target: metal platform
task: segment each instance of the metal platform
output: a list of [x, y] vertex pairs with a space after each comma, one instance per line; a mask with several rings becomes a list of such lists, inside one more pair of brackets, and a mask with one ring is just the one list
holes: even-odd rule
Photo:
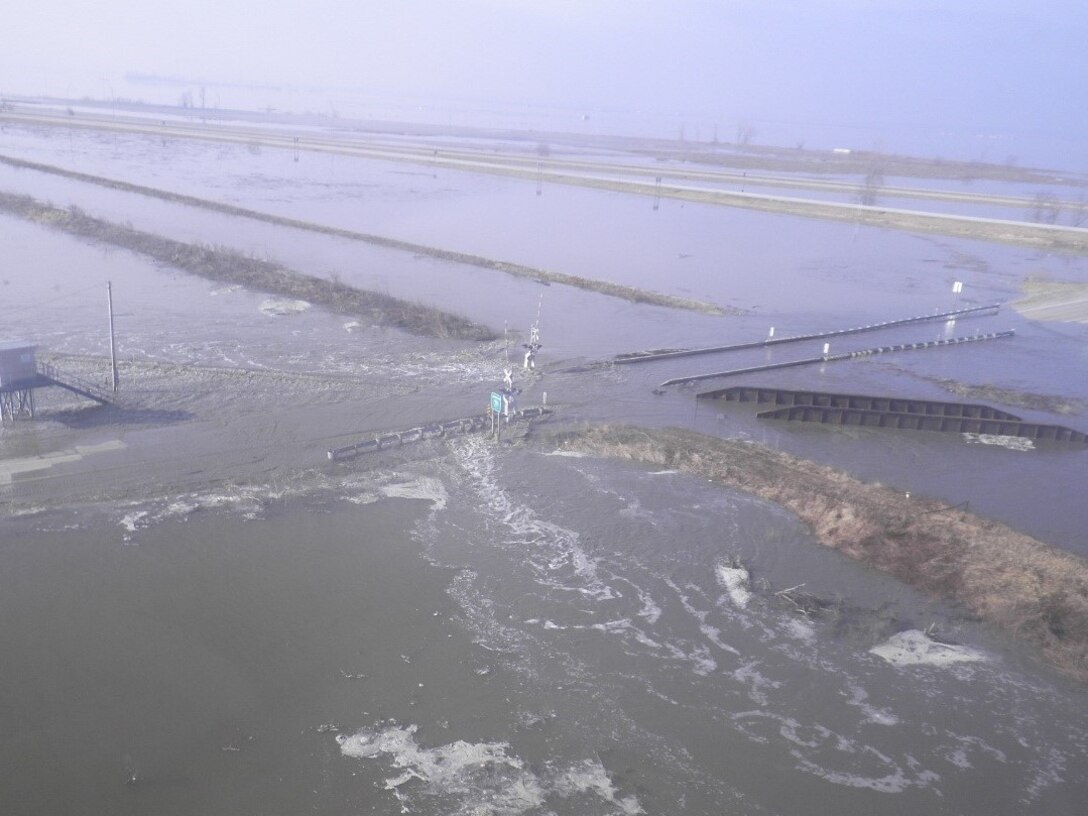
[[876, 412], [919, 414], [930, 416], [1012, 420], [1017, 422], [1022, 417], [982, 404], [950, 402], [912, 398], [861, 395], [761, 387], [735, 386], [728, 388], [699, 393], [698, 398], [788, 406], [812, 406]]
[[35, 376], [0, 386], [0, 421], [13, 421], [26, 418], [33, 418], [35, 414], [35, 405], [34, 392], [38, 389], [50, 387], [58, 387], [103, 405], [115, 404], [115, 397], [103, 388], [70, 375], [61, 373], [51, 365], [38, 362]]
[[849, 426], [1005, 436], [1088, 446], [1088, 434], [1063, 426], [1024, 421], [1018, 416], [986, 405], [911, 398], [859, 395], [760, 387], [738, 386], [700, 393], [699, 398], [781, 406], [757, 413], [757, 418]]

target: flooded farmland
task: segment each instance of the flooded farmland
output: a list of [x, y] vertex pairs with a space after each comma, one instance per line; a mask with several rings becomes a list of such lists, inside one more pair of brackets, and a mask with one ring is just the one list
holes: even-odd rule
[[[1030, 321], [1008, 308], [1029, 276], [1083, 284], [1088, 268], [1083, 256], [713, 206], [399, 161], [93, 129], [5, 125], [3, 154], [296, 219], [717, 304], [733, 313], [718, 316], [656, 306], [301, 229], [288, 228], [1, 164], [0, 188], [169, 238], [270, 258], [293, 270], [441, 308], [491, 327], [497, 341], [436, 340], [185, 273], [128, 251], [3, 215], [2, 336], [27, 339], [56, 367], [103, 383], [109, 372], [105, 285], [112, 282], [121, 384], [117, 407], [96, 407], [56, 389], [40, 392], [37, 419], [4, 424], [0, 437], [1, 764], [9, 770], [0, 801], [5, 812], [232, 813], [606, 814], [811, 812], [996, 814], [1072, 812], [1088, 791], [1088, 723], [1082, 689], [1008, 636], [820, 545], [796, 517], [774, 504], [677, 472], [562, 452], [538, 439], [551, 428], [613, 421], [753, 440], [903, 491], [971, 509], [1064, 550], [1088, 557], [1083, 449], [1038, 444], [1015, 449], [952, 435], [765, 422], [749, 411], [695, 400], [696, 388], [659, 388], [667, 378], [820, 355], [823, 341], [623, 367], [598, 365], [621, 352], [725, 344], [853, 326], [967, 306], [1000, 304], [997, 314], [833, 339], [834, 352], [1016, 329], [1012, 339], [758, 373], [743, 382], [844, 393], [950, 399], [949, 382], [1044, 400], [1008, 406], [1027, 419], [1088, 430], [1088, 326]], [[325, 451], [379, 432], [480, 413], [511, 366], [525, 406], [547, 403], [555, 413], [522, 441], [465, 435], [332, 464]], [[537, 316], [543, 344], [534, 373], [520, 371], [522, 347]], [[780, 592], [800, 586], [820, 602], [820, 614], [801, 614]]]

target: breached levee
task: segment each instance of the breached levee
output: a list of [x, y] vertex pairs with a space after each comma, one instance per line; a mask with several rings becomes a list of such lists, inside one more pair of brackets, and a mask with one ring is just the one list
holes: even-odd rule
[[1088, 561], [1061, 551], [1003, 525], [926, 499], [910, 498], [883, 485], [863, 483], [847, 474], [751, 442], [719, 439], [680, 429], [650, 430], [624, 426], [605, 426], [564, 433], [555, 440], [561, 449], [643, 462], [653, 466], [680, 470], [756, 495], [791, 510], [811, 528], [820, 542], [854, 559], [891, 574], [922, 591], [960, 604], [979, 618], [1037, 649], [1049, 663], [1080, 682], [1088, 682]]
[[87, 215], [75, 207], [61, 209], [27, 196], [0, 192], [0, 212], [4, 212], [78, 236], [120, 247], [207, 279], [242, 285], [252, 290], [274, 295], [293, 301], [304, 301], [336, 313], [363, 316], [380, 325], [393, 326], [418, 335], [473, 340], [491, 340], [497, 337], [490, 329], [460, 316], [377, 292], [359, 289], [339, 282], [304, 274], [273, 262], [250, 257], [232, 250], [185, 243]]

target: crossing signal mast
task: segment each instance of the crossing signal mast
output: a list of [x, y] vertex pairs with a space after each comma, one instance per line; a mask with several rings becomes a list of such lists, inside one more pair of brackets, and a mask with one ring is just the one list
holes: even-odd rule
[[527, 370], [535, 370], [535, 358], [537, 351], [541, 348], [540, 337], [540, 326], [543, 294], [538, 301], [538, 308], [536, 318], [530, 329], [529, 341], [524, 346], [527, 350], [524, 359], [523, 367]]

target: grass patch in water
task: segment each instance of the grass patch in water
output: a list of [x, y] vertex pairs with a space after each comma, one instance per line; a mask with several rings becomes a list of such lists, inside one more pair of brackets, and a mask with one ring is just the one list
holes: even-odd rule
[[617, 283], [567, 274], [401, 240], [262, 212], [187, 195], [0, 155], [0, 162], [16, 168], [42, 172], [104, 187], [137, 194], [233, 216], [358, 241], [385, 248], [501, 272], [516, 277], [570, 286], [637, 303], [687, 310], [714, 315], [739, 314], [743, 310], [721, 307], [707, 302], [655, 292]]
[[488, 328], [457, 315], [376, 292], [355, 288], [340, 282], [307, 275], [270, 261], [250, 257], [231, 249], [186, 243], [86, 215], [77, 207], [61, 209], [27, 196], [0, 192], [0, 210], [74, 235], [124, 248], [207, 279], [241, 285], [252, 290], [305, 301], [335, 313], [362, 316], [380, 325], [393, 326], [423, 336], [491, 341], [497, 336]]

